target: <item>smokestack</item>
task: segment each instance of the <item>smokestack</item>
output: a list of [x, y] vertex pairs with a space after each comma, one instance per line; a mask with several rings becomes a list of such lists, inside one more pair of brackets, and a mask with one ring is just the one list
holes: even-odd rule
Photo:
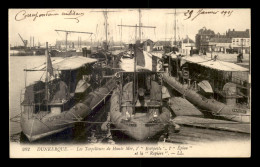
[[34, 35], [33, 37], [33, 48], [34, 46]]

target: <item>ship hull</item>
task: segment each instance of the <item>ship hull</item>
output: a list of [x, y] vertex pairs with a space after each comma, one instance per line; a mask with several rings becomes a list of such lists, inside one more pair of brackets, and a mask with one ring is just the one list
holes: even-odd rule
[[43, 115], [43, 113], [32, 114], [30, 111], [32, 109], [29, 107], [27, 105], [22, 113], [21, 120], [21, 127], [23, 132], [30, 142], [43, 138], [62, 131], [68, 128], [73, 127], [75, 123], [82, 121], [95, 110], [98, 106], [103, 105], [110, 96], [111, 91], [115, 88], [115, 83], [113, 79], [110, 79], [103, 87], [99, 87], [94, 91], [90, 93], [85, 95], [86, 98], [73, 106], [67, 111], [64, 111], [59, 114], [51, 114], [51, 113]]
[[189, 89], [176, 80], [176, 78], [171, 76], [170, 77], [168, 73], [164, 73], [163, 76], [163, 81], [168, 84], [171, 88], [175, 90], [181, 94], [189, 101], [193, 104], [206, 111], [216, 116], [219, 116], [225, 118], [225, 119], [234, 121], [238, 122], [249, 123], [251, 118], [250, 119], [251, 114], [249, 109], [243, 109], [236, 107], [227, 105], [223, 103], [217, 101], [213, 99], [208, 99], [198, 94], [198, 93], [191, 89]]
[[163, 107], [162, 112], [155, 121], [151, 121], [150, 116], [148, 113], [136, 114], [135, 115], [129, 122], [129, 120], [125, 120], [125, 116], [121, 113], [120, 113], [119, 94], [119, 90], [115, 90], [112, 95], [111, 98], [111, 104], [110, 111], [111, 121], [115, 128], [122, 132], [124, 134], [138, 141], [144, 141], [149, 139], [153, 137], [157, 134], [164, 131], [168, 124], [170, 119], [170, 112], [167, 108]]
[[82, 56], [83, 54], [83, 52], [51, 52], [51, 57], [65, 57], [78, 56]]
[[11, 57], [12, 56], [29, 56], [40, 55], [44, 55], [45, 53], [45, 49], [22, 49], [18, 50], [10, 50], [9, 52]]

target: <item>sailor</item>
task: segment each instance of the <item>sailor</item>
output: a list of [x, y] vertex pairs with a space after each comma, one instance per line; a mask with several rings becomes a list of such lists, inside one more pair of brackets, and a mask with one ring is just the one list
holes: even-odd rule
[[153, 112], [153, 118], [156, 119], [157, 119], [158, 115], [158, 109], [154, 109]]
[[129, 112], [127, 110], [126, 112], [126, 116], [125, 120], [130, 120], [131, 118], [131, 116]]
[[144, 106], [145, 105], [144, 96], [144, 90], [145, 92], [144, 88], [139, 88], [138, 91], [138, 99], [136, 105], [137, 106]]
[[167, 99], [171, 97], [169, 92], [167, 88], [164, 86], [162, 86], [162, 99]]
[[65, 82], [61, 81], [59, 83], [59, 89], [55, 94], [52, 100], [52, 102], [60, 102], [58, 103], [63, 102], [65, 101], [69, 98], [68, 87]]
[[97, 88], [100, 84], [99, 74], [97, 73], [93, 73], [91, 77], [91, 79], [90, 83], [93, 85], [93, 89]]
[[150, 90], [151, 86], [151, 76], [149, 74], [146, 79], [146, 84], [147, 90]]
[[237, 63], [242, 63], [243, 61], [242, 62], [243, 56], [243, 54], [241, 52], [237, 57]]
[[216, 60], [218, 56], [219, 55], [215, 55], [214, 57], [214, 61], [216, 61]]
[[160, 85], [155, 81], [155, 77], [152, 77], [151, 86], [150, 93], [150, 97], [151, 101], [160, 101], [161, 99], [161, 90], [162, 92]]

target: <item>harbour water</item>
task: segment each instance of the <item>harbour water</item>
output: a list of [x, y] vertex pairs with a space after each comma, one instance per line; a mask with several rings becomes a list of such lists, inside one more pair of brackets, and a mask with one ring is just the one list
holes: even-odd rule
[[[19, 114], [20, 114], [20, 97], [21, 91], [25, 86], [25, 74], [24, 69], [36, 66], [43, 64], [45, 60], [45, 56], [10, 56], [9, 59], [9, 114], [10, 118], [11, 118]], [[28, 75], [26, 83], [27, 85], [39, 79], [39, 75], [44, 72], [34, 72], [29, 75]], [[20, 124], [15, 122], [16, 123], [10, 123], [10, 134], [15, 134], [20, 132], [21, 131]]]

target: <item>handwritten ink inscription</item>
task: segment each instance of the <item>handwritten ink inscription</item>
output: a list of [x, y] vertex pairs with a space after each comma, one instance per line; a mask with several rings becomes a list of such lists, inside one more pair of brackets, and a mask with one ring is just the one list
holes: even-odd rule
[[186, 20], [190, 19], [192, 21], [198, 17], [198, 16], [205, 15], [216, 15], [218, 14], [229, 17], [232, 15], [233, 11], [234, 10], [209, 10], [205, 11], [204, 9], [201, 9], [196, 12], [193, 10], [186, 10], [188, 11], [184, 12], [184, 16], [187, 17], [183, 20]]
[[62, 12], [60, 13], [54, 10], [50, 10], [43, 13], [41, 13], [37, 11], [34, 13], [29, 13], [25, 10], [20, 10], [15, 16], [15, 20], [17, 21], [21, 21], [26, 19], [30, 19], [30, 18], [34, 21], [36, 21], [37, 18], [51, 17], [58, 16], [63, 16], [65, 20], [66, 19], [72, 19], [76, 20], [76, 23], [79, 23], [79, 17], [85, 16], [83, 15], [85, 14], [81, 12], [77, 12], [74, 10], [70, 10], [66, 12]]

